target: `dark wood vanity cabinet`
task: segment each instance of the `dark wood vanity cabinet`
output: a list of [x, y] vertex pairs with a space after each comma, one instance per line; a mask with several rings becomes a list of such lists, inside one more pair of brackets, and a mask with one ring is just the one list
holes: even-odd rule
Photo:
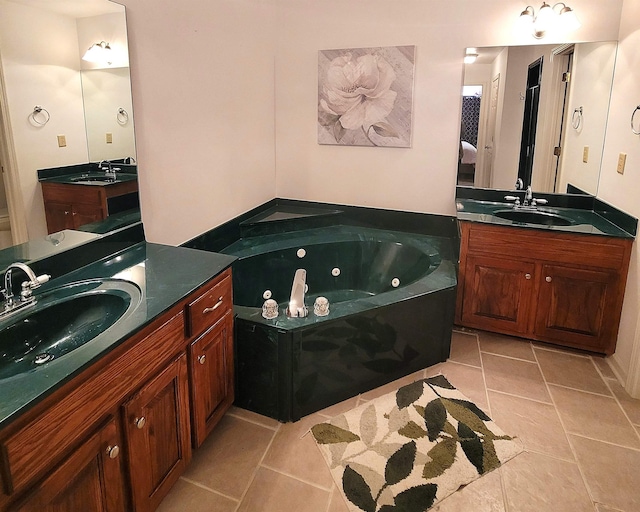
[[107, 186], [101, 185], [88, 185], [41, 182], [48, 233], [52, 233], [67, 229], [76, 229], [85, 224], [105, 219], [109, 214], [109, 199], [137, 192], [138, 188], [137, 180], [111, 184]]
[[503, 227], [462, 221], [461, 225], [461, 247], [456, 322], [464, 326], [528, 338], [611, 355], [615, 348], [632, 243], [629, 239], [511, 227]]
[[[229, 268], [203, 288], [186, 298], [15, 421], [0, 432], [0, 511], [41, 512], [45, 511], [72, 512], [88, 510], [104, 512], [150, 512], [156, 509], [190, 461], [193, 447], [201, 443], [233, 402], [233, 353], [231, 285], [231, 272]], [[202, 332], [193, 330], [193, 318], [204, 314], [195, 323]]]

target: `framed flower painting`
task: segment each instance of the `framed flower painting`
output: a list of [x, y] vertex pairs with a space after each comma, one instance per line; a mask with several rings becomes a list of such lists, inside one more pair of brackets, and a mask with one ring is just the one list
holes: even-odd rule
[[411, 147], [412, 113], [415, 57], [415, 46], [395, 46], [391, 47], [363, 48], [319, 51], [318, 70], [318, 144], [362, 146]]

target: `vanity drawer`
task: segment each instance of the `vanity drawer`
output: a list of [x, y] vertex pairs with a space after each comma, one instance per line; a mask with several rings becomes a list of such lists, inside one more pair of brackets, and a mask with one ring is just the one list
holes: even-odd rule
[[196, 299], [187, 305], [187, 318], [188, 332], [189, 336], [194, 336], [198, 335], [214, 324], [223, 317], [226, 312], [232, 310], [233, 305], [232, 300], [232, 286], [231, 269], [228, 269], [218, 277], [209, 288]]

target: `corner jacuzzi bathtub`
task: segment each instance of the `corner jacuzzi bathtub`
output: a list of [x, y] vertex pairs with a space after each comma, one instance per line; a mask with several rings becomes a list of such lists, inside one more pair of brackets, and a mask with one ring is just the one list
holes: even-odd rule
[[[236, 362], [236, 405], [282, 421], [291, 421], [423, 368], [445, 360], [449, 354], [455, 304], [456, 268], [451, 243], [448, 238], [348, 226], [332, 226], [291, 232], [259, 236], [239, 240], [222, 251], [239, 257], [233, 266]], [[289, 301], [294, 274], [297, 269], [306, 269], [308, 290], [305, 303], [309, 310], [308, 317], [290, 318], [284, 313]], [[279, 317], [272, 319], [263, 318], [262, 311], [265, 293], [279, 303]], [[316, 316], [313, 311], [314, 298], [325, 296], [331, 305], [328, 316]]]

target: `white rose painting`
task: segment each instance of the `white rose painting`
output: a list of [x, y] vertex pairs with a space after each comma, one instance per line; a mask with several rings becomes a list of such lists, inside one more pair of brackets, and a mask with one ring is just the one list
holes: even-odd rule
[[387, 47], [332, 50], [319, 51], [318, 74], [318, 144], [364, 146], [411, 147], [412, 108], [415, 54], [415, 46]]

